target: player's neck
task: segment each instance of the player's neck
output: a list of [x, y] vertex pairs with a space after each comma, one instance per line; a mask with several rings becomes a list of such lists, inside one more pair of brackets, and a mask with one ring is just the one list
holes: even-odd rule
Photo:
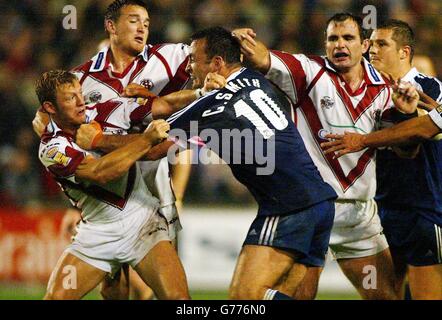
[[227, 67], [219, 73], [223, 76], [223, 77], [227, 79], [229, 76], [238, 71], [243, 67], [240, 65], [235, 65], [231, 67]]
[[343, 79], [353, 91], [359, 89], [364, 78], [364, 69], [362, 65], [363, 64], [359, 64], [354, 67], [350, 69], [347, 71], [341, 72], [340, 74]]
[[408, 73], [412, 68], [411, 64], [409, 63], [399, 63], [396, 68], [392, 68], [389, 73], [393, 78], [394, 79], [400, 79], [407, 75]]
[[130, 54], [118, 48], [118, 46], [111, 44], [109, 53], [110, 55], [110, 63], [112, 64], [113, 70], [113, 71], [117, 73], [121, 73], [133, 62], [136, 57], [132, 54]]
[[56, 124], [63, 132], [75, 137], [78, 127], [79, 126], [75, 126], [68, 123], [66, 123], [60, 119], [53, 117], [53, 120]]

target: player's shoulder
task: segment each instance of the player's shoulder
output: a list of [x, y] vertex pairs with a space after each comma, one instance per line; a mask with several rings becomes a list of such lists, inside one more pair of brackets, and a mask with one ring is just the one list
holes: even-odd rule
[[429, 76], [422, 73], [416, 71], [413, 75], [413, 79], [414, 85], [415, 85], [421, 90], [433, 99], [437, 101], [441, 101], [442, 99], [442, 82], [438, 79], [435, 77]]
[[162, 44], [149, 45], [149, 55], [155, 54], [156, 53], [160, 53], [163, 55], [168, 55], [172, 54], [181, 53], [187, 55], [189, 54], [189, 47], [187, 44], [181, 43], [160, 43]]
[[67, 160], [66, 149], [68, 148], [75, 149], [75, 146], [73, 142], [73, 138], [64, 133], [60, 131], [56, 133], [46, 132], [42, 135], [39, 148], [39, 157], [43, 164], [49, 164], [56, 163], [63, 164], [67, 165]]
[[88, 60], [88, 61], [71, 69], [71, 72], [76, 73], [84, 73], [89, 71], [91, 67], [93, 61], [92, 60]]

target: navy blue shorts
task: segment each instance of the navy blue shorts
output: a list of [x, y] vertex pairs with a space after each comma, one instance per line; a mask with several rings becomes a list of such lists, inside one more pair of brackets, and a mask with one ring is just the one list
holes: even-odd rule
[[403, 257], [406, 263], [413, 266], [428, 266], [442, 263], [442, 227], [433, 223], [420, 214], [419, 211], [424, 209], [409, 208], [395, 209], [379, 206], [379, 214], [386, 238], [389, 244], [391, 252], [396, 255]]
[[309, 266], [315, 266], [322, 267], [324, 265], [329, 243], [331, 231], [333, 224], [335, 208], [333, 199], [319, 203], [302, 211], [276, 216], [257, 216], [253, 222], [243, 245], [256, 245], [269, 246], [290, 252], [299, 256], [296, 262]]

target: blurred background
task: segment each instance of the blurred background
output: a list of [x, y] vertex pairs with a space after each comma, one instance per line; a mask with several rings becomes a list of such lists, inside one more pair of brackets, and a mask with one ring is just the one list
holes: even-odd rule
[[[23, 298], [41, 298], [48, 275], [68, 240], [61, 237], [58, 231], [62, 212], [69, 205], [57, 186], [37, 160], [38, 140], [32, 131], [31, 123], [38, 105], [33, 86], [35, 79], [43, 72], [57, 68], [69, 69], [84, 62], [96, 53], [99, 42], [106, 38], [103, 25], [104, 10], [111, 1], [95, 0], [26, 0], [12, 1], [0, 0], [0, 256], [0, 298], [6, 299]], [[252, 27], [267, 46], [295, 53], [323, 54], [323, 32], [326, 20], [336, 12], [347, 11], [362, 15], [364, 5], [374, 5], [377, 10], [378, 23], [390, 17], [405, 20], [414, 28], [417, 40], [416, 61], [426, 73], [442, 76], [442, 43], [440, 36], [442, 29], [442, 0], [383, 0], [363, 1], [341, 0], [186, 0], [147, 0], [151, 19], [149, 43], [178, 42], [188, 43], [190, 35], [196, 30], [214, 25], [221, 25], [227, 28]], [[254, 215], [254, 201], [245, 189], [234, 180], [228, 167], [218, 165], [194, 166], [184, 201], [185, 207], [182, 218], [185, 229], [181, 240], [182, 254], [192, 290], [201, 298], [224, 298], [236, 257], [250, 222]], [[338, 273], [335, 263], [330, 263], [321, 284], [322, 298], [357, 298], [347, 281]], [[62, 26], [65, 5], [74, 5], [78, 16], [77, 30], [65, 30]], [[204, 232], [217, 226], [218, 233]], [[219, 255], [215, 258], [209, 255], [215, 253]]]

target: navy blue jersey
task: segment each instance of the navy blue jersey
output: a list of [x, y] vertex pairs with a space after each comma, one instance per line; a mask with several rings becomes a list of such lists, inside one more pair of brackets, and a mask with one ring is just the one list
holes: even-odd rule
[[187, 139], [197, 136], [210, 149], [219, 155], [230, 167], [236, 179], [246, 186], [254, 196], [259, 205], [258, 215], [277, 215], [302, 210], [325, 200], [336, 198], [336, 194], [332, 188], [324, 182], [308, 153], [296, 128], [284, 111], [286, 103], [262, 75], [249, 69], [243, 68], [231, 75], [225, 88], [214, 91], [173, 115], [168, 120], [171, 125], [171, 136], [180, 136], [180, 132], [173, 129], [184, 129]]
[[[442, 226], [442, 141], [429, 140], [422, 143], [420, 151], [415, 159], [404, 159], [399, 157], [392, 151], [388, 149], [378, 151], [377, 158], [377, 176], [378, 186], [376, 198], [381, 206], [393, 208], [408, 207], [423, 209], [418, 211], [431, 221]], [[436, 79], [419, 73], [413, 68], [403, 79], [410, 82], [422, 91], [438, 102], [442, 104], [442, 83]]]

